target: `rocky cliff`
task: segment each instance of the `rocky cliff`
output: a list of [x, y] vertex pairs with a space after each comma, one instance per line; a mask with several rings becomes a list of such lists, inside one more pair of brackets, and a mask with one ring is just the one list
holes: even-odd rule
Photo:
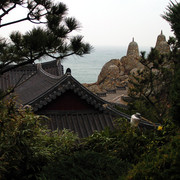
[[86, 87], [93, 92], [104, 92], [107, 90], [112, 89], [116, 89], [117, 86], [125, 86], [127, 85], [130, 73], [137, 70], [138, 69], [143, 67], [139, 61], [139, 50], [138, 45], [134, 40], [129, 44], [127, 52], [127, 55], [123, 57], [120, 59], [113, 59], [108, 62], [103, 66], [98, 78], [97, 82], [92, 84], [85, 84]]
[[[138, 70], [143, 69], [143, 65], [138, 61], [140, 60], [138, 44], [134, 41], [134, 37], [131, 43], [130, 43], [128, 47], [126, 56], [125, 56], [120, 59], [113, 59], [108, 62], [103, 66], [98, 78], [97, 82], [92, 84], [84, 84], [88, 89], [95, 93], [105, 92], [108, 90], [116, 89], [118, 86], [123, 87], [128, 85], [128, 81], [130, 77], [131, 74], [136, 72]], [[160, 53], [169, 52], [169, 47], [164, 36], [161, 30], [161, 34], [157, 37], [156, 46], [154, 47], [160, 51]]]

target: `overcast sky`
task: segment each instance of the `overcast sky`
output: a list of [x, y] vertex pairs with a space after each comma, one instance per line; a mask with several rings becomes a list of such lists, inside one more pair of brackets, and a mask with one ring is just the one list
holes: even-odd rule
[[[141, 46], [154, 47], [157, 37], [163, 29], [163, 33], [167, 38], [172, 35], [171, 29], [168, 23], [161, 17], [170, 1], [171, 0], [56, 0], [63, 2], [68, 6], [69, 12], [69, 16], [74, 16], [81, 24], [82, 29], [78, 33], [84, 35], [84, 40], [94, 46], [127, 46], [131, 42], [133, 37], [140, 47]], [[0, 28], [0, 36], [7, 35], [10, 31], [18, 29], [23, 32], [31, 26], [25, 23], [20, 23], [22, 24], [12, 26], [9, 28]], [[20, 15], [22, 16], [23, 11], [16, 11], [16, 13], [10, 18]]]

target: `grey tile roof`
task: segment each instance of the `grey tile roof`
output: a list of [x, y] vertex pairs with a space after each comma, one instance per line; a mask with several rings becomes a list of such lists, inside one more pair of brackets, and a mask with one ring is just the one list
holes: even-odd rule
[[102, 99], [94, 94], [86, 88], [75, 79], [70, 75], [72, 74], [66, 74], [62, 76], [54, 76], [46, 72], [41, 68], [39, 68], [36, 74], [35, 74], [18, 86], [15, 90], [15, 92], [19, 97], [20, 102], [25, 105], [27, 104], [31, 105], [34, 109], [34, 111], [40, 110], [41, 108], [53, 100], [60, 96], [68, 90], [71, 90], [76, 94], [82, 99], [86, 100], [87, 103], [92, 105], [93, 106], [97, 109], [101, 110], [103, 109], [102, 105], [108, 103]]
[[26, 104], [31, 104], [31, 102], [40, 97], [41, 97], [42, 94], [47, 91], [51, 88], [58, 82], [61, 77], [62, 76], [54, 76], [47, 73], [45, 75], [42, 68], [39, 68], [36, 73], [35, 73], [28, 79], [27, 79], [23, 82], [16, 88], [15, 89], [15, 93], [18, 97], [18, 99], [20, 103], [25, 105]]
[[[7, 88], [12, 88], [23, 81], [24, 80], [26, 79], [36, 72], [36, 66], [34, 65], [27, 65], [27, 66], [16, 68], [18, 69], [14, 69], [7, 72], [0, 76], [0, 89], [5, 90], [9, 89]], [[10, 66], [12, 66], [11, 64]]]
[[109, 113], [102, 113], [104, 112], [99, 113], [98, 111], [93, 111], [95, 112], [60, 112], [54, 113], [56, 112], [45, 114], [52, 120], [49, 120], [48, 125], [50, 129], [54, 130], [58, 129], [61, 130], [65, 129], [69, 129], [75, 133], [77, 133], [80, 138], [88, 137], [88, 136], [92, 135], [94, 131], [102, 131], [105, 127], [109, 127], [112, 131], [114, 128], [113, 124], [112, 115]]
[[[20, 67], [13, 69], [7, 72], [0, 76], [0, 89], [5, 90], [9, 89], [7, 88], [12, 88], [17, 85], [21, 83], [37, 72], [37, 66], [38, 66], [41, 64], [39, 63], [35, 64], [30, 64]], [[57, 60], [53, 61], [41, 63], [42, 68], [47, 72], [53, 75], [57, 75], [56, 76], [64, 74], [63, 73], [63, 68], [61, 65], [57, 65]], [[15, 65], [9, 65], [9, 67], [13, 67]]]

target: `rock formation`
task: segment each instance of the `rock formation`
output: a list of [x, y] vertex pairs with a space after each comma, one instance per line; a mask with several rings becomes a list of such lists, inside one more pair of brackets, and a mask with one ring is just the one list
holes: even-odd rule
[[134, 37], [131, 43], [130, 43], [128, 47], [127, 54], [128, 57], [139, 58], [139, 51], [138, 44], [134, 41]]
[[162, 30], [160, 35], [158, 35], [155, 47], [161, 54], [168, 53], [170, 52], [170, 48], [166, 40], [166, 37], [164, 36]]
[[[143, 69], [143, 65], [138, 61], [140, 60], [138, 44], [134, 41], [134, 37], [128, 47], [126, 56], [125, 56], [120, 59], [113, 59], [108, 62], [103, 66], [98, 78], [97, 82], [92, 84], [84, 84], [88, 89], [95, 93], [103, 92], [107, 92], [105, 91], [108, 90], [116, 89], [117, 86], [124, 86], [128, 85], [128, 81], [130, 77], [131, 74], [137, 72], [137, 70]], [[161, 30], [161, 34], [157, 37], [157, 40], [155, 48], [161, 53], [166, 53], [170, 51], [170, 49], [165, 37]]]
[[127, 51], [127, 55], [123, 57], [120, 59], [113, 59], [108, 62], [103, 66], [98, 78], [97, 82], [93, 84], [85, 84], [86, 88], [87, 86], [91, 91], [96, 92], [104, 92], [107, 90], [112, 89], [116, 89], [117, 86], [126, 86], [128, 81], [129, 74], [130, 74], [132, 70], [134, 70], [138, 68], [142, 68], [142, 66], [139, 62], [140, 55], [139, 57], [139, 51], [138, 44], [134, 41], [134, 37], [132, 41], [129, 45]]

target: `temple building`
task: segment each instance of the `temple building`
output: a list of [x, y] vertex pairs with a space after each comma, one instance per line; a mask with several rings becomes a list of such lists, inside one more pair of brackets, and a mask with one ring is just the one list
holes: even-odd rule
[[[88, 137], [88, 136], [92, 135], [94, 131], [100, 131], [108, 127], [112, 130], [115, 128], [114, 124], [114, 120], [120, 117], [123, 117], [130, 120], [130, 116], [119, 111], [115, 109], [113, 103], [104, 99], [93, 93], [75, 79], [71, 74], [71, 70], [67, 69], [66, 73], [64, 73], [63, 67], [60, 62], [54, 61], [39, 63], [35, 64], [31, 64], [16, 68], [9, 71], [0, 76], [0, 88], [4, 91], [10, 88], [14, 88], [14, 93], [17, 97], [17, 103], [24, 105], [30, 105], [35, 113], [41, 115], [46, 115], [50, 120], [45, 122], [52, 131], [57, 129], [61, 130], [65, 128], [77, 133], [80, 138]], [[137, 43], [133, 40], [129, 45], [127, 53], [127, 56], [135, 56], [139, 57], [139, 52]], [[141, 120], [140, 126], [148, 128], [155, 128], [152, 124]]]
[[71, 74], [70, 68], [64, 75], [62, 66], [57, 64], [55, 60], [50, 62], [41, 63], [33, 65], [29, 65], [17, 68], [7, 72], [0, 77], [0, 89], [5, 90], [9, 88], [14, 87], [14, 93], [17, 97], [18, 104], [26, 105], [30, 105], [35, 113], [41, 115], [45, 115], [51, 119], [46, 122], [48, 126], [52, 131], [57, 129], [61, 130], [65, 128], [75, 132], [80, 138], [86, 137], [90, 135], [95, 131], [100, 131], [107, 127], [114, 130], [114, 124], [113, 120], [119, 117], [124, 117], [128, 119], [131, 117], [123, 113], [118, 111], [111, 106], [111, 104], [94, 94], [77, 81]]

